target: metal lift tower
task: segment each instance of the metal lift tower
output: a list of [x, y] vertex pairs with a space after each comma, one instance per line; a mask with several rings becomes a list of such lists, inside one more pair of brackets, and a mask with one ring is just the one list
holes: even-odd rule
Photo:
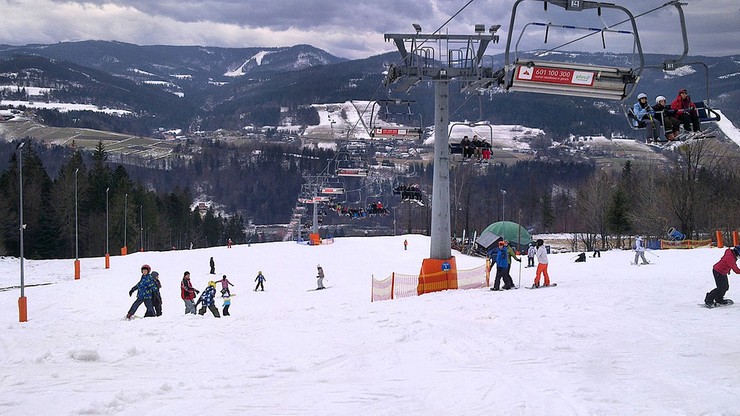
[[426, 276], [443, 272], [448, 283], [447, 288], [456, 288], [457, 282], [455, 258], [451, 255], [451, 237], [449, 183], [449, 154], [448, 139], [449, 117], [449, 85], [451, 81], [461, 82], [464, 90], [482, 88], [493, 83], [492, 69], [483, 67], [482, 62], [487, 46], [498, 41], [496, 33], [500, 25], [491, 26], [487, 32], [484, 25], [475, 25], [475, 35], [423, 34], [419, 24], [414, 24], [415, 34], [385, 34], [385, 41], [394, 41], [401, 55], [402, 64], [389, 66], [385, 81], [386, 85], [396, 84], [396, 89], [407, 91], [421, 81], [426, 80], [433, 82], [435, 86], [435, 125], [433, 191], [431, 199], [432, 209], [430, 258], [423, 260], [421, 274]]

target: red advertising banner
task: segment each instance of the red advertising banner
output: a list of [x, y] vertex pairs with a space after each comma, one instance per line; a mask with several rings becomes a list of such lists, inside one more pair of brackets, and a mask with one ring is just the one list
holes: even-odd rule
[[572, 85], [583, 86], [593, 86], [595, 76], [595, 72], [543, 67], [534, 67], [520, 66], [517, 68], [516, 79], [520, 80], [547, 83]]

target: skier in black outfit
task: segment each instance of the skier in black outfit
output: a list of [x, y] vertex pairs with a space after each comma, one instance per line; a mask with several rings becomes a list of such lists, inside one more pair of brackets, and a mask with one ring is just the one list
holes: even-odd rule
[[156, 316], [162, 316], [162, 298], [160, 293], [160, 289], [162, 286], [160, 281], [158, 277], [159, 273], [156, 271], [152, 271], [151, 275], [156, 285], [152, 294], [152, 305], [154, 309]]
[[210, 260], [210, 274], [215, 274], [215, 263], [213, 257], [211, 257]]

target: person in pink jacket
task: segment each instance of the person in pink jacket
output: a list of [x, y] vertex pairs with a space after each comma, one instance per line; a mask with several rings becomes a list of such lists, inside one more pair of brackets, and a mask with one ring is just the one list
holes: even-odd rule
[[713, 267], [713, 273], [716, 285], [716, 288], [707, 293], [705, 297], [705, 303], [707, 307], [712, 307], [720, 305], [727, 305], [735, 303], [732, 300], [723, 298], [729, 287], [728, 276], [731, 270], [740, 275], [740, 269], [737, 264], [737, 260], [740, 255], [740, 245], [726, 250], [722, 257]]

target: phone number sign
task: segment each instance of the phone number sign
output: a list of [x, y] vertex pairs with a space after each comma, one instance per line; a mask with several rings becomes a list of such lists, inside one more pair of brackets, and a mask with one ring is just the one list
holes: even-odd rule
[[544, 67], [534, 67], [520, 66], [517, 68], [516, 79], [521, 80], [546, 83], [561, 84], [584, 86], [593, 86], [595, 76], [594, 72]]

